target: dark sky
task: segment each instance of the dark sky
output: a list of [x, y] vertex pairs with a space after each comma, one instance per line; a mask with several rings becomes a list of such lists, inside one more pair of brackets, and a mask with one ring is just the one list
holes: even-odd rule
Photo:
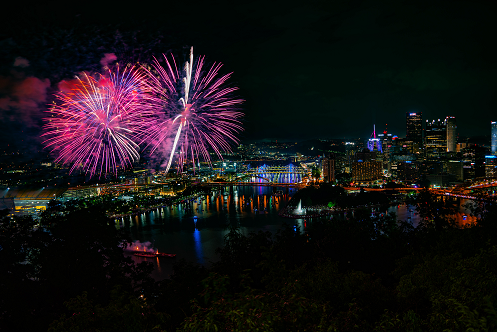
[[[424, 119], [442, 118], [448, 115], [456, 116], [459, 133], [464, 136], [489, 135], [490, 121], [497, 119], [497, 89], [496, 6], [487, 1], [301, 1], [297, 3], [265, 1], [238, 1], [166, 2], [128, 5], [124, 3], [108, 5], [85, 3], [73, 10], [69, 2], [25, 8], [13, 8], [3, 12], [5, 29], [0, 33], [0, 112], [3, 123], [2, 141], [18, 139], [26, 132], [34, 137], [39, 130], [43, 113], [32, 105], [48, 103], [58, 82], [83, 70], [98, 70], [103, 53], [114, 52], [119, 60], [134, 59], [146, 62], [154, 54], [170, 51], [183, 56], [192, 44], [196, 53], [206, 55], [208, 60], [223, 62], [225, 72], [233, 71], [232, 81], [240, 87], [239, 93], [245, 100], [245, 129], [242, 139], [291, 139], [368, 137], [375, 122], [379, 131], [383, 131], [387, 122], [389, 133], [405, 136], [405, 112], [423, 112]], [[28, 98], [22, 87], [28, 77], [35, 86]], [[23, 59], [29, 60], [29, 66], [23, 66]], [[23, 98], [31, 100], [26, 107]]]

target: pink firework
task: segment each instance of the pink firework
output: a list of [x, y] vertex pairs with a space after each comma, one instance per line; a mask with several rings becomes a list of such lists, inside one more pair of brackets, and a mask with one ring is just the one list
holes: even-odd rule
[[166, 149], [166, 173], [170, 168], [177, 150], [178, 171], [182, 170], [184, 164], [191, 161], [194, 167], [200, 158], [210, 163], [211, 159], [208, 151], [212, 149], [222, 160], [221, 152], [231, 152], [231, 144], [238, 142], [237, 134], [243, 130], [240, 121], [244, 114], [238, 110], [243, 100], [234, 98], [233, 94], [238, 89], [225, 84], [232, 74], [218, 75], [223, 64], [215, 63], [208, 69], [204, 69], [204, 57], [200, 57], [194, 62], [192, 47], [190, 55], [190, 61], [185, 64], [184, 71], [179, 71], [173, 56], [170, 60], [164, 54], [164, 66], [156, 58], [148, 72], [148, 84], [155, 97], [151, 99], [151, 106], [158, 117], [156, 124], [150, 128], [147, 141], [153, 152], [163, 145]]
[[71, 164], [70, 173], [79, 168], [91, 176], [97, 175], [116, 174], [119, 169], [132, 167], [132, 163], [139, 160], [139, 144], [153, 120], [152, 113], [147, 106], [148, 95], [146, 86], [143, 82], [143, 72], [130, 65], [122, 70], [118, 67], [114, 70], [107, 69], [107, 73], [92, 76], [86, 73], [69, 82], [64, 81], [60, 85], [60, 90], [56, 95], [57, 100], [48, 112], [51, 113], [43, 135], [48, 138], [43, 143], [57, 155], [56, 162]]

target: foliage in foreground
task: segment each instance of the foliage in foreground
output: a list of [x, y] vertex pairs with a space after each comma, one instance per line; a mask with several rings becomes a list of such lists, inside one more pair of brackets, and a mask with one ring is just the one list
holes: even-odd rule
[[[2, 266], [0, 323], [19, 324], [7, 330], [46, 330], [50, 324], [51, 331], [352, 331], [497, 331], [497, 241], [496, 206], [489, 204], [478, 206], [478, 224], [471, 227], [458, 228], [443, 215], [435, 213], [435, 207], [443, 203], [425, 193], [418, 197], [417, 211], [426, 217], [424, 223], [416, 229], [407, 223], [397, 223], [393, 216], [373, 217], [358, 210], [354, 219], [314, 220], [304, 232], [287, 227], [275, 235], [261, 232], [243, 236], [237, 228], [231, 229], [219, 251], [220, 260], [208, 269], [191, 263], [181, 262], [175, 266], [175, 273], [170, 279], [157, 283], [150, 282], [147, 267], [134, 268], [123, 258], [118, 245], [123, 238], [99, 211], [80, 210], [75, 214], [50, 213], [50, 226], [34, 228], [30, 220], [18, 220], [15, 224], [2, 217], [0, 262]], [[69, 261], [75, 254], [88, 271]], [[93, 231], [77, 226], [86, 222], [92, 224]], [[19, 293], [33, 303], [15, 300]], [[51, 299], [42, 289], [47, 286], [54, 295]], [[40, 295], [45, 297], [41, 302], [34, 301]]]

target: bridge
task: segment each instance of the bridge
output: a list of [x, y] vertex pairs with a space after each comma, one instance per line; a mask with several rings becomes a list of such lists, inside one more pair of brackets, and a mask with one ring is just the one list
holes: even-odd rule
[[249, 179], [245, 182], [258, 183], [256, 184], [267, 182], [265, 183], [284, 184], [296, 184], [301, 182], [307, 173], [302, 167], [291, 164], [284, 166], [270, 166], [265, 164], [259, 167], [249, 168], [242, 177], [244, 179]]

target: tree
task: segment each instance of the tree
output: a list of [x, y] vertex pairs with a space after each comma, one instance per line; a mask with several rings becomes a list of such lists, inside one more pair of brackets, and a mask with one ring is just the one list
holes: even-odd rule
[[106, 305], [100, 305], [89, 299], [86, 291], [80, 295], [65, 302], [65, 305], [69, 312], [69, 316], [63, 315], [58, 319], [52, 322], [48, 330], [49, 332], [80, 331], [92, 331], [109, 332], [163, 330], [161, 327], [165, 326], [169, 317], [162, 313], [156, 312], [153, 307], [148, 304], [144, 296], [139, 297], [122, 290], [119, 286], [112, 290], [109, 303]]
[[311, 171], [312, 176], [315, 180], [316, 179], [320, 178], [321, 174], [321, 170], [318, 167], [314, 166]]
[[432, 193], [427, 189], [420, 191], [413, 201], [414, 204], [423, 221], [422, 221], [418, 227], [431, 228], [438, 230], [446, 229], [455, 226], [455, 222], [452, 216], [457, 212], [457, 205], [455, 200], [452, 197], [438, 196]]
[[230, 279], [226, 276], [212, 274], [202, 282], [205, 288], [201, 295], [203, 301], [192, 300], [193, 314], [184, 321], [179, 331], [288, 331], [328, 331], [327, 327], [323, 318], [326, 316], [326, 308], [310, 300], [296, 294], [293, 283], [287, 286], [280, 294], [253, 289], [250, 285], [250, 280], [247, 275], [243, 276], [239, 284], [242, 291], [234, 294], [230, 292]]
[[135, 265], [131, 259], [124, 257], [122, 243], [129, 241], [115, 226], [113, 221], [106, 217], [104, 210], [94, 208], [77, 210], [74, 206], [74, 211], [48, 211], [42, 218], [40, 224], [29, 218], [17, 218], [12, 221], [2, 218], [0, 225], [0, 241], [5, 248], [0, 253], [0, 325], [8, 327], [12, 326], [12, 330], [46, 330], [49, 322], [58, 317], [63, 310], [63, 303], [71, 298], [81, 295], [85, 290], [91, 300], [98, 304], [108, 302], [112, 288], [118, 285], [125, 291], [131, 293], [144, 289], [146, 295], [151, 291], [154, 283], [150, 276], [152, 266], [148, 264]]

